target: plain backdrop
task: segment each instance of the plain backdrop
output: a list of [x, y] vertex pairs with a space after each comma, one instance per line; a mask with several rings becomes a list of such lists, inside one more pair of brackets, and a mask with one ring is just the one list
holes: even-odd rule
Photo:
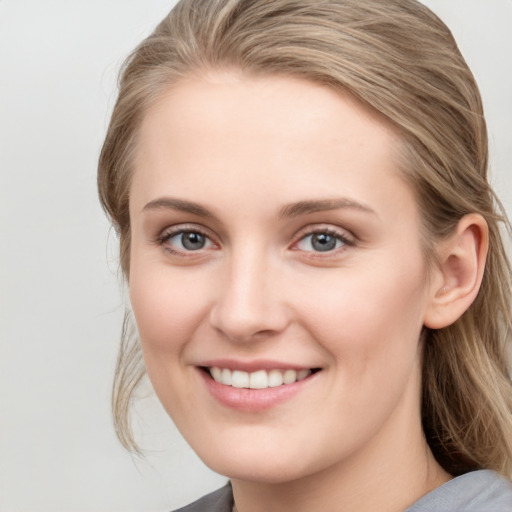
[[[123, 311], [123, 295], [117, 271], [117, 242], [97, 202], [95, 176], [98, 153], [116, 93], [115, 76], [124, 57], [146, 35], [174, 4], [169, 0], [0, 0], [0, 512], [56, 512], [169, 511], [220, 485], [226, 480], [205, 468], [181, 438], [149, 390], [137, 409], [136, 424], [141, 445], [147, 449], [146, 459], [136, 459], [122, 449], [114, 436], [110, 414], [110, 390]], [[512, 0], [431, 0], [426, 1], [450, 26], [481, 87], [490, 131], [492, 179], [508, 211], [512, 213]]]

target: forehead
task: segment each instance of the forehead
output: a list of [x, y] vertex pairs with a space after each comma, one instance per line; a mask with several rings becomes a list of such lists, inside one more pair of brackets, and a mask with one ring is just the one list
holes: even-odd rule
[[373, 194], [382, 195], [384, 181], [391, 190], [400, 180], [395, 156], [399, 138], [392, 126], [379, 115], [350, 96], [307, 80], [285, 76], [254, 76], [225, 72], [191, 77], [170, 88], [148, 111], [141, 125], [130, 202], [139, 206], [165, 192], [211, 202], [213, 193], [229, 196], [259, 195], [263, 206], [269, 197], [280, 193], [282, 202], [291, 202], [301, 195], [361, 195], [365, 188], [369, 200]]
[[285, 139], [296, 141], [299, 137], [308, 138], [318, 143], [322, 140], [327, 144], [333, 141], [349, 142], [347, 135], [363, 130], [374, 146], [380, 141], [388, 147], [391, 139], [399, 137], [391, 124], [373, 109], [364, 105], [347, 92], [338, 91], [312, 81], [286, 75], [249, 75], [233, 71], [211, 72], [191, 75], [169, 88], [149, 110], [144, 117], [141, 128], [143, 143], [151, 143], [163, 127], [171, 137], [208, 134], [217, 135], [212, 142], [220, 144], [224, 141], [224, 135], [232, 134], [244, 136], [246, 129], [251, 130], [255, 137], [267, 135], [268, 143], [278, 135], [280, 144]]

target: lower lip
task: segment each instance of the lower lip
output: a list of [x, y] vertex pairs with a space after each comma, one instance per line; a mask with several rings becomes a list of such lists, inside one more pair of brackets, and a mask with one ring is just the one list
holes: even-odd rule
[[317, 374], [317, 372], [300, 381], [297, 381], [291, 384], [284, 384], [280, 386], [260, 389], [237, 388], [219, 383], [212, 379], [205, 371], [198, 369], [211, 395], [224, 406], [246, 412], [258, 412], [266, 410], [276, 406], [290, 399], [298, 393], [314, 379]]

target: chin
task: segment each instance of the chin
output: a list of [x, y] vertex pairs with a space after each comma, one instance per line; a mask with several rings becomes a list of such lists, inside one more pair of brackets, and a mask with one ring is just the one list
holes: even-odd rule
[[305, 477], [316, 471], [314, 461], [308, 462], [297, 455], [296, 451], [292, 453], [285, 453], [281, 450], [273, 450], [273, 454], [258, 449], [244, 450], [237, 447], [222, 453], [208, 451], [208, 453], [198, 453], [203, 462], [212, 470], [231, 479], [270, 484], [281, 484], [300, 479]]
[[291, 467], [284, 467], [284, 465], [277, 466], [273, 464], [260, 463], [247, 461], [237, 461], [235, 462], [229, 462], [214, 464], [207, 464], [212, 470], [233, 480], [247, 481], [255, 483], [274, 484], [282, 484], [299, 479], [306, 476], [295, 470], [291, 471]]

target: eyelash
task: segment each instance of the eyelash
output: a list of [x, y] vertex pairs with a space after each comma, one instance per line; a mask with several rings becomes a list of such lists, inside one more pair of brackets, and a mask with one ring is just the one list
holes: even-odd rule
[[197, 226], [186, 227], [181, 226], [178, 228], [170, 228], [165, 230], [157, 237], [156, 241], [157, 245], [161, 246], [164, 250], [174, 256], [185, 257], [192, 257], [194, 253], [198, 253], [202, 250], [200, 249], [196, 251], [190, 250], [177, 250], [168, 242], [173, 238], [183, 234], [192, 233], [200, 234], [202, 236], [212, 244], [214, 244], [211, 239], [211, 237], [208, 233]]
[[[352, 247], [356, 245], [356, 241], [351, 237], [333, 228], [322, 227], [318, 227], [313, 229], [305, 229], [299, 233], [297, 240], [292, 245], [291, 250], [298, 251], [302, 250], [296, 247], [307, 238], [317, 235], [327, 235], [333, 237], [337, 242], [341, 242], [341, 247], [337, 247], [332, 250], [321, 251], [309, 250], [304, 250], [301, 252], [308, 253], [309, 258], [327, 258], [330, 256], [336, 255], [347, 247]], [[165, 251], [174, 256], [185, 258], [196, 257], [200, 255], [203, 249], [193, 250], [181, 250], [173, 248], [169, 241], [177, 236], [189, 233], [195, 233], [201, 235], [213, 246], [217, 245], [206, 231], [197, 226], [181, 226], [174, 228], [169, 228], [165, 230], [157, 237], [155, 241], [157, 245], [162, 247]]]
[[[312, 237], [316, 235], [327, 235], [334, 238], [337, 241], [341, 242], [341, 247], [337, 247], [332, 250], [320, 251], [310, 250], [312, 251], [302, 251], [309, 253], [307, 257], [316, 258], [325, 258], [331, 256], [337, 255], [347, 247], [351, 247], [355, 246], [355, 239], [342, 232], [332, 228], [322, 227], [312, 229], [308, 229], [300, 233], [298, 240], [293, 245], [293, 247], [297, 247], [302, 242], [309, 237]], [[293, 248], [293, 250], [301, 250], [297, 248]]]

